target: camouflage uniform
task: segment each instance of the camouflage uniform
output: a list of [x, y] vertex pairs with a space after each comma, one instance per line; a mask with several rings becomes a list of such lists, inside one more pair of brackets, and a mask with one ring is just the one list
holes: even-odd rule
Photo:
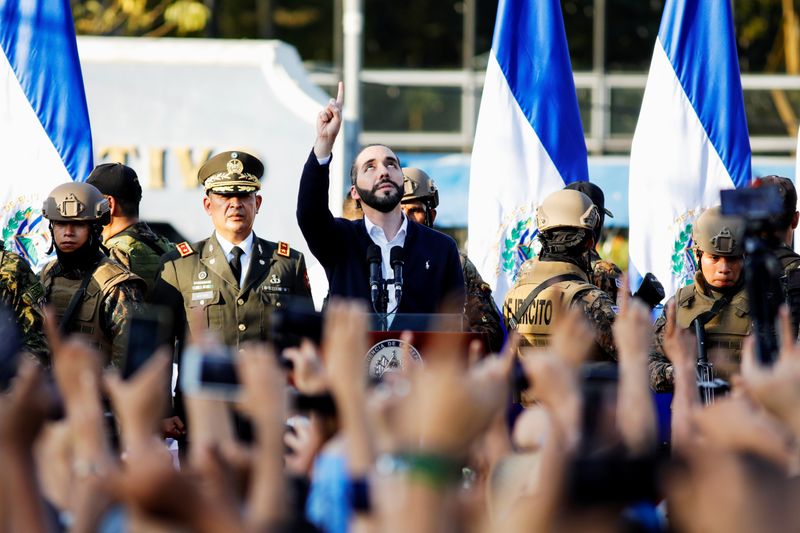
[[44, 300], [44, 290], [39, 280], [24, 259], [18, 255], [4, 249], [4, 244], [0, 240], [0, 301], [8, 305], [17, 322], [20, 332], [22, 349], [31, 354], [43, 365], [47, 367], [50, 363], [49, 349], [43, 331], [43, 317], [42, 307]]
[[[702, 253], [706, 253], [733, 261], [741, 261], [744, 249], [744, 222], [741, 218], [722, 215], [719, 207], [713, 207], [704, 211], [692, 227], [692, 238], [694, 242], [694, 252], [701, 266], [701, 270], [695, 274], [694, 283], [679, 289], [670, 300], [675, 303], [676, 327], [683, 329], [693, 328], [692, 322], [706, 312], [714, 311], [705, 324], [707, 358], [714, 366], [714, 373], [719, 377], [725, 378], [738, 371], [743, 340], [752, 331], [747, 293], [740, 277], [734, 285], [722, 290], [714, 290], [702, 273]], [[666, 327], [666, 308], [655, 324], [655, 344], [649, 360], [651, 387], [658, 392], [667, 392], [673, 389], [673, 368], [664, 352], [663, 344]], [[715, 311], [714, 307], [723, 298], [723, 293], [727, 302]]]
[[[616, 315], [614, 304], [606, 293], [590, 283], [585, 272], [575, 264], [557, 261], [545, 261], [535, 258], [526, 262], [523, 275], [519, 276], [515, 284], [506, 296], [503, 313], [507, 328], [517, 330], [524, 338], [523, 344], [535, 346], [545, 346], [549, 344], [549, 337], [559, 318], [569, 309], [575, 306], [580, 306], [596, 333], [596, 349], [592, 359], [599, 360], [616, 360], [616, 351], [613, 340], [612, 326]], [[512, 319], [532, 291], [549, 279], [562, 274], [569, 274], [579, 279], [555, 283], [541, 292], [520, 319], [519, 323], [514, 325]]]
[[[92, 278], [81, 302], [76, 309], [70, 324], [69, 332], [87, 334], [107, 358], [103, 365], [121, 369], [124, 361], [127, 339], [125, 325], [133, 313], [140, 310], [145, 288], [145, 282], [108, 257], [103, 257], [97, 265], [92, 265], [93, 271]], [[64, 271], [56, 260], [47, 265], [40, 274], [41, 279], [46, 291], [47, 302], [54, 305], [57, 320], [60, 321], [65, 312], [72, 294], [77, 290], [88, 270], [76, 270]]]
[[488, 343], [490, 350], [497, 352], [503, 347], [504, 333], [501, 323], [501, 318], [493, 299], [491, 289], [481, 277], [475, 266], [465, 254], [460, 254], [463, 269], [466, 288], [466, 299], [465, 310], [470, 330], [484, 334]]
[[119, 233], [105, 240], [104, 244], [109, 252], [109, 257], [113, 259], [141, 278], [147, 283], [148, 291], [152, 289], [161, 263], [161, 256], [173, 250], [174, 246], [170, 241], [152, 231], [145, 222], [137, 222]]
[[[743, 339], [752, 332], [746, 289], [742, 286], [714, 318], [705, 325], [707, 339], [706, 346], [710, 359], [714, 364], [716, 377], [727, 379], [739, 366]], [[708, 288], [701, 273], [695, 274], [695, 283], [682, 288], [669, 300], [676, 303], [676, 326], [685, 329], [690, 328], [693, 320], [702, 313], [710, 310], [716, 300], [722, 297], [721, 293]], [[664, 353], [663, 343], [666, 326], [666, 308], [655, 324], [655, 341], [649, 364], [651, 387], [657, 392], [671, 392], [673, 388], [673, 366]]]
[[619, 284], [622, 277], [622, 272], [620, 268], [612, 262], [604, 260], [600, 257], [596, 250], [592, 249], [589, 253], [591, 264], [591, 274], [589, 278], [592, 284], [596, 286], [608, 294], [612, 302], [616, 303], [618, 299]]
[[108, 201], [98, 189], [89, 183], [79, 182], [68, 182], [58, 186], [50, 192], [43, 205], [43, 215], [51, 222], [51, 233], [56, 224], [85, 224], [89, 231], [88, 240], [77, 250], [66, 252], [59, 248], [54, 232], [53, 237], [58, 259], [48, 264], [39, 274], [45, 290], [46, 301], [53, 306], [59, 325], [63, 322], [74, 296], [79, 295], [76, 300], [77, 304], [70, 316], [68, 323], [60, 325], [66, 332], [84, 334], [105, 356], [104, 366], [122, 368], [127, 344], [125, 323], [141, 302], [146, 286], [143, 280], [103, 254], [100, 245], [101, 227], [110, 221], [110, 209]]
[[[501, 323], [500, 314], [493, 299], [491, 289], [482, 278], [474, 265], [465, 254], [459, 254], [464, 276], [466, 297], [464, 312], [470, 331], [483, 334], [489, 350], [497, 352], [502, 348], [505, 336]], [[401, 201], [401, 205], [406, 215], [410, 215], [408, 208], [416, 208], [415, 204], [422, 205], [425, 213], [424, 221], [412, 218], [432, 229], [436, 213], [436, 209], [439, 204], [439, 195], [438, 190], [434, 182], [426, 172], [421, 169], [407, 167], [402, 169], [404, 176], [404, 194]]]

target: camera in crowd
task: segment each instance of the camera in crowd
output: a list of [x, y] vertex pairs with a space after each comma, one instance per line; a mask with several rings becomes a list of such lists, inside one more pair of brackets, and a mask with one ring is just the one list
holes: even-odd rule
[[743, 270], [748, 298], [752, 327], [756, 337], [756, 357], [763, 364], [770, 364], [777, 358], [778, 344], [775, 323], [779, 307], [785, 300], [784, 290], [781, 284], [782, 270], [780, 262], [772, 251], [776, 247], [777, 221], [783, 209], [781, 196], [778, 187], [774, 185], [766, 185], [761, 187], [721, 191], [721, 210], [723, 215], [741, 217], [745, 222], [744, 255], [744, 265]]

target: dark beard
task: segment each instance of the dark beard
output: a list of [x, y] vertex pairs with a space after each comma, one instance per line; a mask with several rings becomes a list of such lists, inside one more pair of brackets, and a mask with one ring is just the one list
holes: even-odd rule
[[[370, 191], [363, 190], [356, 184], [353, 185], [360, 196], [360, 201], [372, 208], [384, 213], [389, 213], [399, 204], [403, 196], [403, 192], [402, 188], [393, 182], [387, 180], [378, 182]], [[377, 189], [385, 183], [391, 184], [394, 188], [393, 192], [386, 196], [378, 196]]]

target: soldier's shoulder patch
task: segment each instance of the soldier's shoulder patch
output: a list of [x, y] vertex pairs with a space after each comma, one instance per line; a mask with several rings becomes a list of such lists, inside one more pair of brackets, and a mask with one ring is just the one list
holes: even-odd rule
[[195, 251], [187, 241], [176, 244], [176, 248], [181, 257], [186, 257], [195, 253]]
[[291, 249], [288, 243], [281, 241], [277, 243], [277, 252], [279, 256], [287, 257], [291, 257], [290, 256]]

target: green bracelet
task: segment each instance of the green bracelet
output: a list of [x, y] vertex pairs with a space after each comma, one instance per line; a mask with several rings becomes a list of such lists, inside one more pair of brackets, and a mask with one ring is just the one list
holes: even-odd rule
[[416, 453], [404, 453], [397, 456], [405, 465], [404, 470], [411, 480], [423, 482], [435, 488], [440, 488], [450, 485], [455, 485], [461, 482], [462, 476], [462, 463], [449, 457], [434, 454]]

